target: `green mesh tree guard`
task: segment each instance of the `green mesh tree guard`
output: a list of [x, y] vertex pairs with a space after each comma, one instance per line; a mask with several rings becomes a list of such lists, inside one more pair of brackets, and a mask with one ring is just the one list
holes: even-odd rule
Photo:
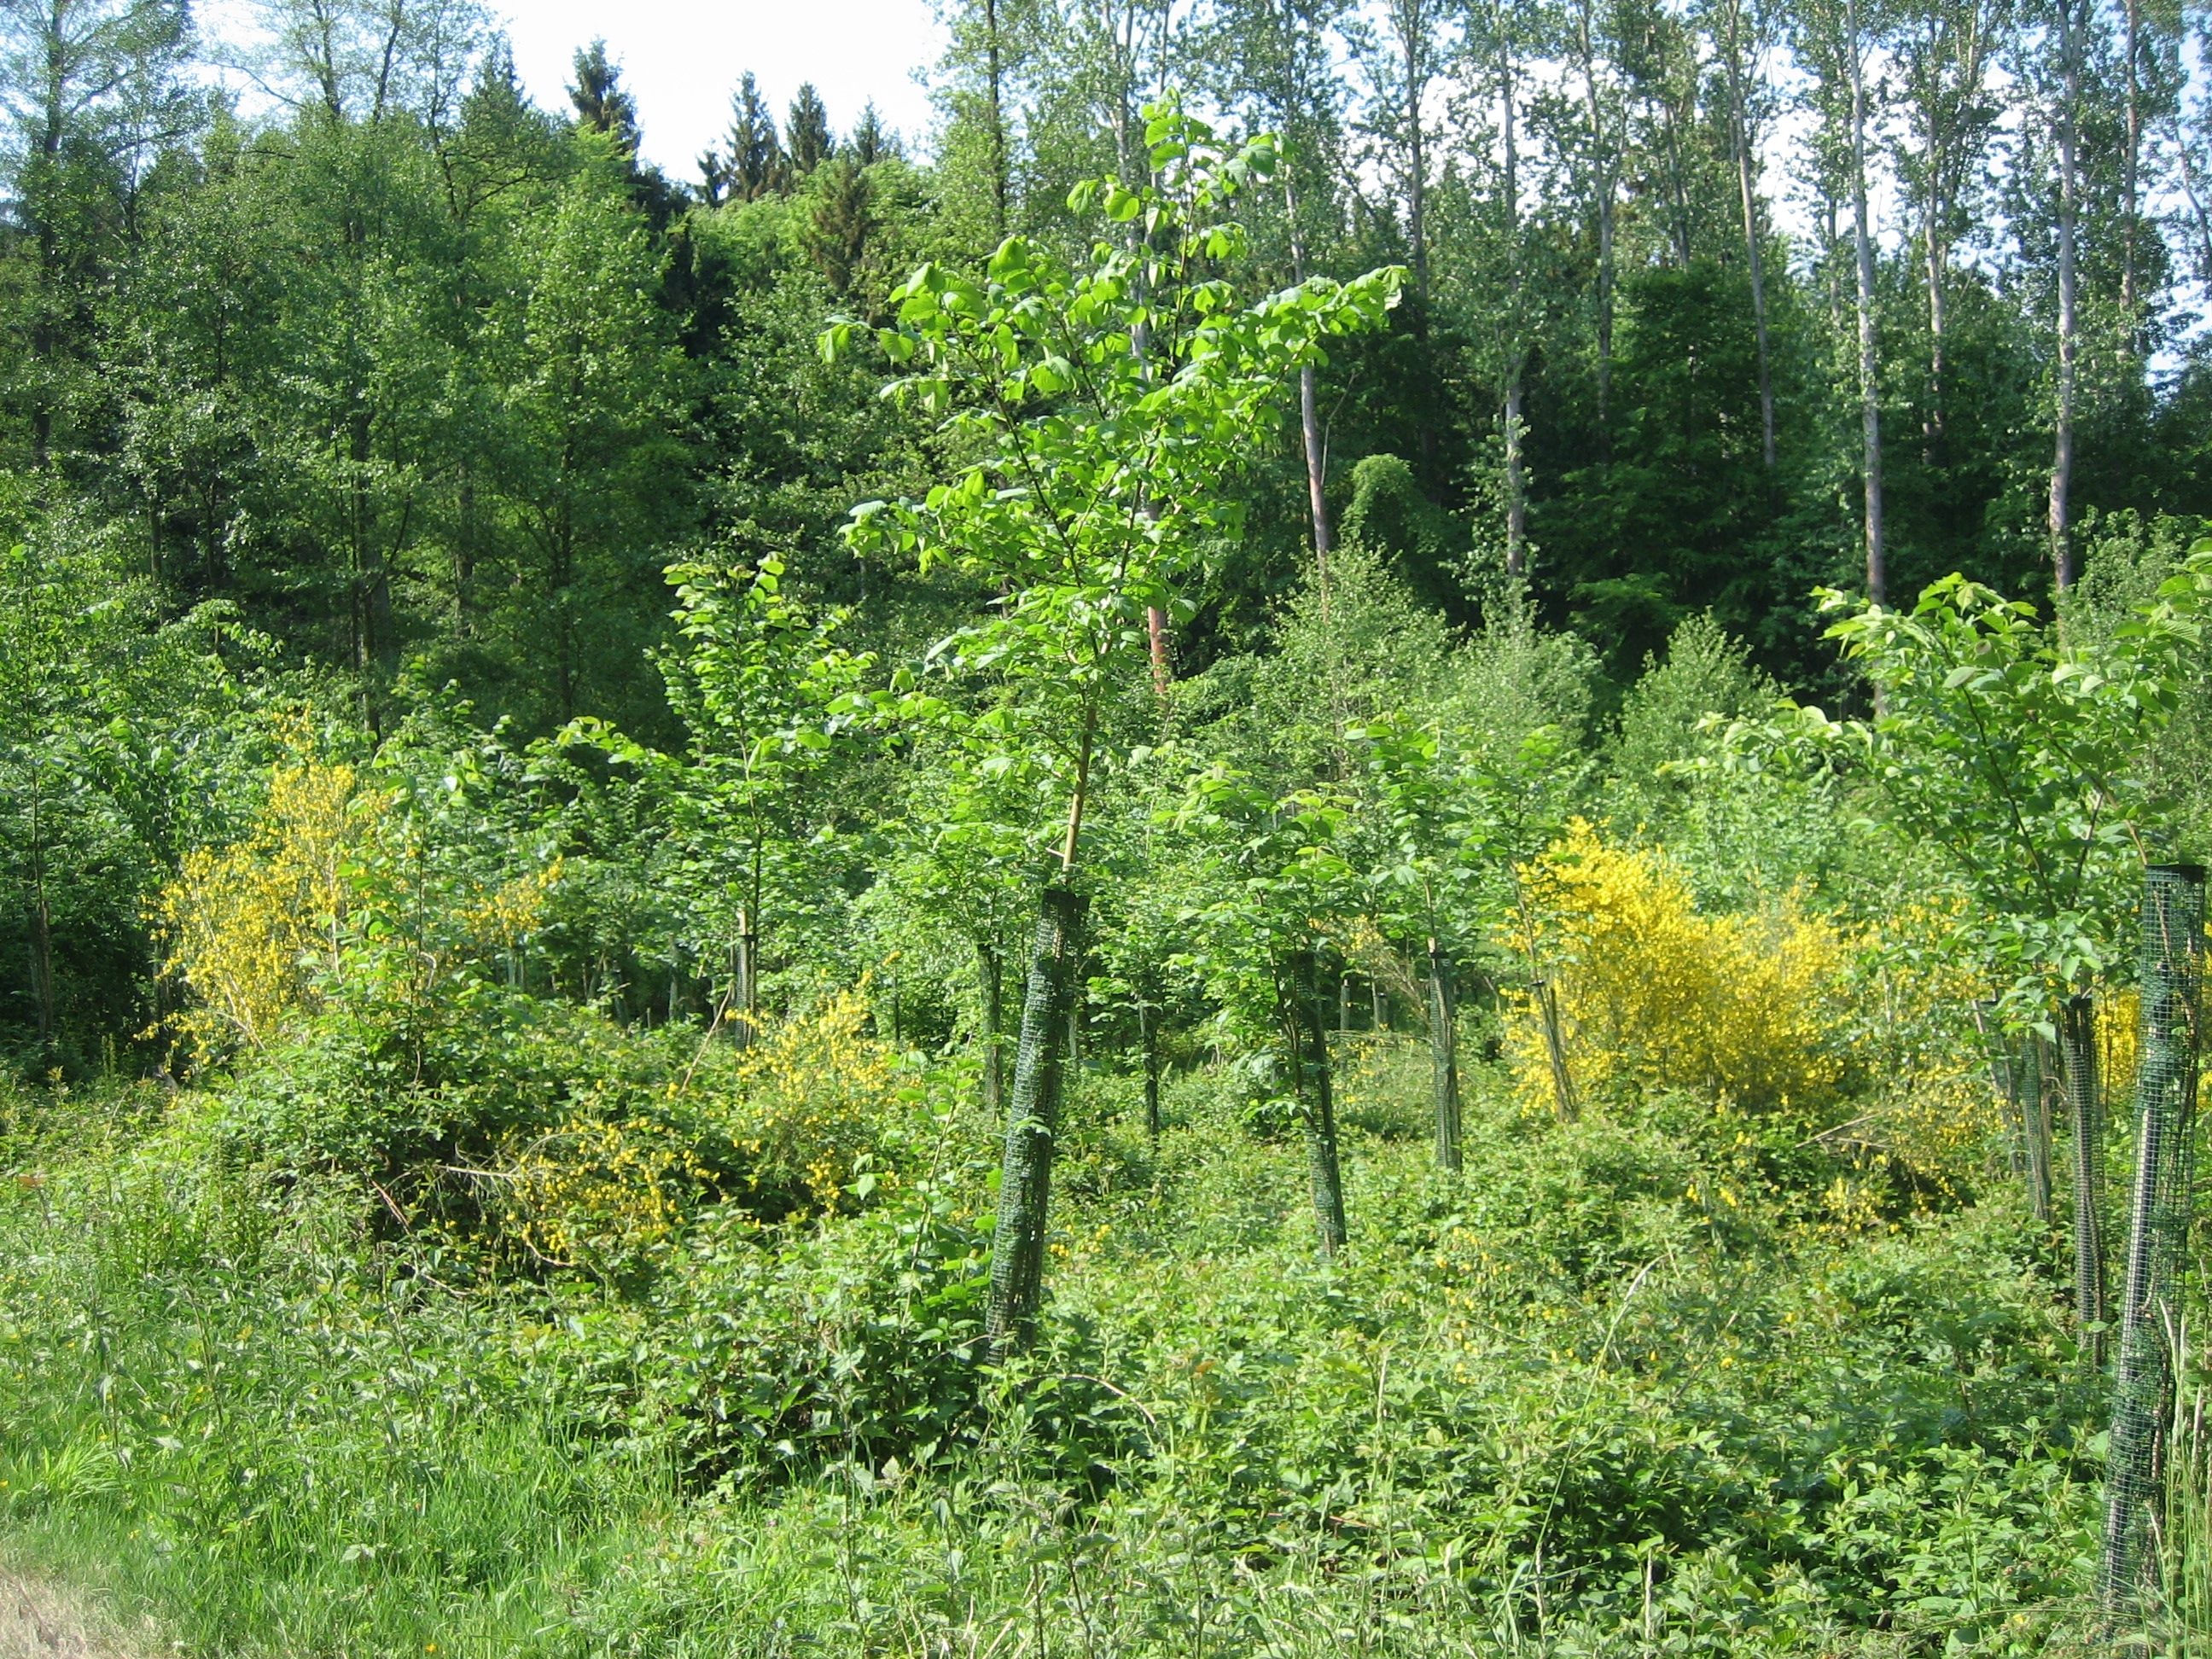
[[1346, 1238], [1347, 1231], [1334, 1112], [1333, 1087], [1327, 1047], [1327, 1024], [1316, 956], [1312, 951], [1294, 952], [1287, 963], [1291, 1007], [1290, 1013], [1317, 1230], [1323, 1256], [1333, 1256]]
[[1057, 887], [1044, 890], [1025, 991], [1005, 1145], [986, 1321], [986, 1335], [994, 1353], [1004, 1354], [1028, 1345], [1041, 1304], [1052, 1164], [1086, 901], [1076, 893]]
[[2205, 875], [2198, 866], [2154, 866], [2148, 872], [2141, 917], [2141, 1054], [2136, 1088], [2136, 1152], [2108, 1456], [2106, 1523], [2099, 1587], [2106, 1616], [2116, 1623], [2140, 1611], [2149, 1571], [2165, 1427], [2175, 1373], [2171, 1343], [2180, 1318], [2180, 1283], [2193, 1173]]
[[2104, 1141], [2103, 1108], [2099, 1084], [2094, 1000], [2085, 994], [2069, 998], [2060, 1009], [2058, 1046], [2070, 1133], [2075, 1267], [2075, 1311], [2085, 1367], [2093, 1370], [2100, 1364], [2106, 1309], [2106, 1264], [2102, 1226]]

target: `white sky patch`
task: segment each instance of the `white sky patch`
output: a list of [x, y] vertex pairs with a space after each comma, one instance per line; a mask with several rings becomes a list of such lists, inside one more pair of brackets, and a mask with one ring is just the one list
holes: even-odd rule
[[[638, 106], [644, 155], [678, 181], [696, 179], [698, 155], [724, 136], [739, 76], [750, 69], [781, 124], [794, 92], [811, 79], [824, 100], [834, 131], [848, 134], [872, 99], [884, 122], [920, 150], [935, 118], [927, 92], [915, 76], [940, 58], [947, 38], [928, 0], [629, 0], [613, 7], [600, 0], [491, 0], [491, 8], [510, 40], [520, 77], [535, 103], [566, 117], [574, 52], [601, 36]], [[248, 40], [258, 32], [252, 0], [204, 0], [195, 10], [209, 42]], [[225, 73], [249, 112], [266, 104], [239, 75]]]
[[885, 122], [915, 145], [927, 137], [933, 118], [927, 95], [914, 74], [933, 64], [944, 50], [945, 34], [926, 0], [631, 0], [611, 8], [601, 0], [513, 0], [502, 8], [520, 76], [534, 100], [547, 109], [568, 110], [567, 88], [575, 49], [602, 34], [638, 105], [644, 155], [674, 179], [694, 178], [697, 156], [727, 128], [731, 97], [743, 72], [751, 70], [781, 121], [800, 83], [811, 80], [823, 97], [835, 131], [848, 133], [871, 98]]

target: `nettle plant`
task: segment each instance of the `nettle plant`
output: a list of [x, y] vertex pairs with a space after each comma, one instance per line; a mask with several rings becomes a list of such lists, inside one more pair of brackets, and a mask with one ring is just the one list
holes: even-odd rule
[[[1236, 283], [1247, 239], [1228, 214], [1238, 194], [1275, 167], [1272, 140], [1231, 144], [1172, 106], [1146, 111], [1146, 182], [1090, 181], [1072, 192], [1071, 210], [1100, 216], [1104, 233], [1080, 268], [1022, 236], [1006, 240], [978, 272], [927, 264], [890, 295], [893, 325], [873, 331], [874, 347], [903, 373], [887, 392], [941, 421], [948, 453], [968, 458], [921, 499], [860, 506], [846, 533], [856, 553], [954, 568], [1001, 596], [988, 617], [945, 642], [935, 660], [952, 683], [943, 696], [901, 683], [911, 715], [955, 728], [965, 763], [1031, 780], [1023, 827], [1044, 878], [1017, 1054], [988, 1324], [1000, 1352], [1025, 1341], [1040, 1301], [1046, 1212], [1065, 1035], [1083, 920], [1084, 817], [1098, 778], [1118, 765], [1133, 739], [1107, 717], [1117, 698], [1149, 672], [1165, 687], [1170, 628], [1191, 612], [1188, 593], [1243, 532], [1243, 505], [1229, 484], [1277, 428], [1279, 404], [1297, 368], [1318, 362], [1326, 337], [1378, 326], [1395, 297], [1400, 273], [1387, 269], [1343, 284], [1319, 278], [1255, 299]], [[828, 356], [853, 348], [860, 325], [844, 322], [823, 337]]]

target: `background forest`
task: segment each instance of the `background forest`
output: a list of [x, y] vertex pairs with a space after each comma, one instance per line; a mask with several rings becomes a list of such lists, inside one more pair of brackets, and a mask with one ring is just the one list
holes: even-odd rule
[[2199, 304], [2212, 275], [2203, 17], [2134, 0], [1545, 0], [1536, 4], [989, 0], [953, 6], [927, 135], [732, 75], [728, 134], [680, 179], [641, 159], [641, 112], [602, 44], [578, 50], [568, 108], [533, 105], [488, 13], [465, 0], [264, 0], [240, 39], [202, 32], [183, 0], [0, 0], [7, 194], [0, 276], [0, 1560], [89, 1597], [117, 1646], [211, 1654], [2022, 1654], [2212, 1644], [2212, 1455], [2203, 1432], [2193, 1150], [2204, 855], [2212, 852], [2212, 408]]

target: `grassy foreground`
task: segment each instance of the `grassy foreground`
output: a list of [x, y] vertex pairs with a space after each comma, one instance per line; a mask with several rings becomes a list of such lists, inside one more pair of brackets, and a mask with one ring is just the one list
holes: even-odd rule
[[[2031, 1654], [2077, 1644], [2098, 1519], [2100, 1389], [2079, 1382], [2050, 1245], [2002, 1195], [1938, 1213], [1872, 1214], [1873, 1189], [1809, 1191], [1802, 1156], [1706, 1108], [1666, 1101], [1564, 1128], [1527, 1117], [1483, 1079], [1459, 1178], [1432, 1170], [1418, 1115], [1425, 1060], [1381, 1044], [1346, 1092], [1352, 1248], [1333, 1269], [1313, 1261], [1299, 1149], [1239, 1123], [1209, 1073], [1180, 1079], [1157, 1148], [1122, 1079], [1090, 1078], [1066, 1161], [1050, 1329], [1021, 1374], [980, 1374], [968, 1360], [991, 1151], [988, 1126], [962, 1108], [940, 1111], [933, 1159], [848, 1216], [773, 1227], [707, 1215], [672, 1236], [649, 1272], [490, 1283], [342, 1184], [283, 1183], [214, 1155], [180, 1105], [133, 1096], [12, 1103], [0, 1242], [0, 1546], [15, 1563], [89, 1583], [194, 1654], [377, 1655]], [[2191, 1651], [2185, 1608], [2155, 1644]]]

